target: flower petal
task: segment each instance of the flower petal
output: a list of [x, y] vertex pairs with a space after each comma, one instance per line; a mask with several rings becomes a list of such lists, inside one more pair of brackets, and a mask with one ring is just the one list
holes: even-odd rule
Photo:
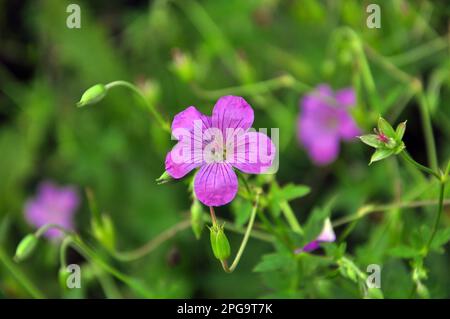
[[306, 147], [308, 151], [311, 158], [315, 164], [320, 166], [329, 164], [334, 161], [337, 157], [339, 153], [339, 141], [338, 137], [330, 134], [331, 135], [324, 135], [318, 136], [313, 143]]
[[231, 145], [227, 143], [227, 162], [232, 164], [235, 167], [245, 173], [254, 174], [261, 174], [268, 170], [272, 165], [276, 151], [275, 146], [270, 138], [266, 134], [258, 132], [247, 132], [236, 137]]
[[188, 143], [189, 140], [184, 139], [184, 140], [178, 142], [173, 148], [167, 155], [165, 161], [165, 169], [172, 178], [178, 179], [183, 177], [195, 168], [199, 167], [203, 163], [202, 156], [202, 148], [198, 147], [193, 144]]
[[211, 164], [203, 165], [195, 176], [194, 185], [194, 190], [199, 201], [208, 206], [221, 206], [227, 204], [233, 200], [238, 190], [238, 182], [237, 177], [230, 164], [224, 163], [213, 163]]
[[200, 133], [211, 126], [211, 118], [203, 114], [197, 110], [194, 106], [190, 106], [181, 112], [176, 115], [173, 120], [171, 128], [173, 136], [178, 140], [182, 139], [183, 136], [190, 135], [194, 133], [194, 128], [198, 128]]
[[339, 116], [339, 132], [341, 136], [344, 140], [351, 140], [361, 134], [361, 131], [354, 120], [350, 114], [344, 111]]
[[329, 218], [328, 217], [325, 221], [324, 226], [320, 234], [317, 238], [316, 240], [319, 242], [333, 242], [337, 239], [336, 238], [331, 222]]
[[345, 107], [351, 107], [355, 106], [356, 102], [356, 96], [354, 90], [351, 88], [343, 88], [345, 89], [338, 90], [335, 95], [335, 98], [337, 102], [341, 105]]
[[222, 96], [216, 103], [213, 110], [212, 115], [212, 126], [221, 129], [225, 135], [227, 128], [239, 128], [245, 131], [251, 127], [253, 123], [254, 119], [254, 113], [252, 108], [242, 97], [234, 96]]

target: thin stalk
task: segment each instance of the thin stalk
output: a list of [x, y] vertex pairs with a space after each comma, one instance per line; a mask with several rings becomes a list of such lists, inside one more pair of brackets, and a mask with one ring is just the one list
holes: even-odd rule
[[422, 89], [418, 94], [419, 105], [422, 119], [422, 123], [424, 132], [428, 158], [429, 164], [432, 169], [437, 170], [438, 166], [437, 155], [434, 136], [431, 122], [431, 118], [429, 112], [428, 100]]
[[149, 254], [157, 248], [162, 244], [172, 238], [180, 232], [190, 227], [190, 220], [183, 220], [161, 233], [157, 236], [142, 246], [134, 250], [126, 252], [112, 251], [113, 256], [119, 260], [127, 262], [136, 260], [141, 258]]
[[171, 134], [171, 130], [169, 125], [162, 117], [157, 111], [154, 106], [150, 104], [146, 98], [142, 93], [136, 86], [131, 83], [126, 81], [118, 80], [119, 81], [114, 81], [109, 83], [105, 85], [106, 89], [108, 90], [115, 87], [121, 87], [119, 86], [125, 87], [131, 90], [139, 96], [147, 107], [150, 112], [154, 117], [163, 130]]
[[29, 294], [32, 298], [39, 299], [44, 299], [45, 296], [39, 289], [12, 261], [5, 252], [1, 246], [0, 249], [0, 261], [11, 274], [19, 283]]
[[418, 169], [437, 178], [439, 180], [441, 180], [441, 176], [433, 170], [415, 161], [409, 154], [406, 150], [403, 150], [400, 154], [402, 158], [413, 165]]
[[253, 227], [254, 222], [258, 208], [260, 194], [259, 191], [256, 195], [255, 201], [253, 205], [253, 207], [247, 229], [238, 251], [235, 258], [230, 267], [228, 267], [228, 264], [226, 260], [221, 261], [222, 265], [223, 268], [225, 272], [229, 273], [233, 272], [236, 268], [242, 256], [245, 249]]
[[431, 234], [425, 249], [426, 253], [428, 253], [433, 240], [436, 234], [439, 224], [443, 209], [444, 203], [445, 182], [444, 178], [440, 185], [439, 197], [437, 213], [436, 214], [435, 220]]
[[[333, 227], [337, 227], [342, 225], [362, 218], [373, 213], [387, 211], [394, 209], [407, 208], [414, 208], [435, 205], [439, 204], [439, 202], [435, 200], [424, 200], [420, 201], [401, 203], [395, 203], [383, 205], [366, 205], [358, 209], [357, 213], [349, 216], [345, 216], [341, 218], [337, 219], [332, 223]], [[448, 200], [443, 200], [443, 206], [450, 205], [450, 199], [446, 199]]]

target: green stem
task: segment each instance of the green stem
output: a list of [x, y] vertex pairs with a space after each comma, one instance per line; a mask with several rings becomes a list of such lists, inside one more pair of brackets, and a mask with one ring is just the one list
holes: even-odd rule
[[30, 295], [32, 297], [36, 299], [44, 299], [45, 297], [44, 295], [33, 283], [11, 260], [5, 252], [1, 246], [0, 248], [0, 261], [5, 267], [12, 275]]
[[173, 237], [180, 232], [190, 227], [190, 220], [183, 220], [161, 233], [157, 236], [139, 248], [128, 252], [124, 252], [114, 251], [112, 253], [114, 257], [121, 261], [127, 262], [132, 261], [139, 259], [152, 252], [162, 244]]
[[429, 164], [434, 170], [438, 169], [437, 155], [431, 120], [429, 111], [428, 100], [422, 89], [418, 94], [420, 109], [426, 144]]
[[131, 90], [139, 96], [147, 107], [150, 112], [154, 117], [163, 130], [171, 134], [171, 130], [169, 125], [162, 117], [157, 111], [154, 106], [150, 104], [146, 98], [138, 88], [134, 85], [133, 84], [126, 81], [118, 80], [119, 81], [114, 81], [109, 83], [105, 85], [106, 89], [108, 90], [115, 87], [119, 87], [120, 86], [125, 87]]
[[243, 239], [235, 258], [230, 267], [228, 267], [228, 264], [226, 260], [221, 261], [222, 265], [223, 268], [225, 272], [229, 273], [233, 272], [236, 268], [240, 260], [245, 249], [253, 227], [254, 222], [258, 208], [260, 194], [259, 191], [256, 195], [255, 202], [253, 205], [253, 207], [248, 225]]
[[[394, 209], [407, 208], [413, 208], [422, 207], [439, 204], [439, 202], [435, 200], [424, 200], [420, 201], [401, 203], [395, 203], [383, 205], [366, 205], [358, 209], [357, 213], [349, 216], [345, 216], [336, 220], [332, 223], [333, 227], [337, 227], [342, 225], [362, 218], [373, 213], [387, 211]], [[443, 205], [450, 205], [450, 199], [443, 201]]]
[[403, 150], [400, 154], [402, 158], [413, 165], [418, 169], [437, 178], [439, 180], [441, 180], [441, 176], [433, 170], [415, 161], [409, 154], [406, 150]]
[[444, 204], [444, 199], [445, 185], [446, 183], [444, 178], [443, 178], [440, 185], [438, 207], [434, 224], [431, 234], [426, 246], [425, 252], [428, 253], [433, 240], [437, 231], [442, 213]]
[[283, 88], [294, 88], [298, 90], [303, 90], [306, 88], [310, 88], [309, 86], [296, 80], [290, 74], [286, 74], [275, 78], [259, 82], [215, 90], [206, 90], [194, 84], [193, 84], [192, 88], [198, 95], [203, 97], [207, 99], [216, 99], [220, 97], [228, 94], [239, 95], [258, 95], [266, 93], [275, 90]]

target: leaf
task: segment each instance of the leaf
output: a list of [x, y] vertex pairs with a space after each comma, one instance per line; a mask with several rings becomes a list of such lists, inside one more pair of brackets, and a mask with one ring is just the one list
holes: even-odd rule
[[398, 142], [402, 141], [406, 128], [406, 125], [407, 121], [406, 121], [399, 123], [396, 129], [396, 139]]
[[373, 154], [370, 160], [369, 165], [370, 165], [374, 162], [376, 162], [386, 158], [394, 154], [394, 150], [390, 149], [377, 149]]
[[295, 261], [292, 257], [286, 254], [280, 253], [275, 253], [269, 254], [264, 255], [261, 261], [254, 267], [253, 272], [265, 272], [278, 270], [285, 269], [289, 268]]
[[330, 213], [330, 209], [328, 208], [314, 208], [304, 227], [304, 244], [308, 243], [315, 239], [320, 233], [323, 229], [325, 220], [329, 217]]
[[308, 186], [302, 185], [288, 184], [281, 189], [277, 189], [273, 195], [273, 200], [280, 201], [289, 201], [302, 197], [306, 195], [310, 192], [310, 188]]
[[396, 257], [403, 258], [407, 259], [416, 257], [416, 256], [420, 255], [420, 252], [412, 247], [404, 245], [400, 245], [398, 246], [393, 248], [388, 251], [389, 254]]
[[373, 134], [366, 134], [368, 135], [359, 136], [360, 140], [364, 143], [372, 147], [377, 148], [384, 146], [384, 145], [379, 139], [377, 135]]
[[445, 228], [447, 229], [441, 229], [437, 231], [435, 235], [431, 244], [431, 247], [436, 250], [440, 250], [441, 246], [445, 245], [446, 243], [450, 241], [450, 228]]
[[236, 198], [232, 203], [232, 211], [235, 217], [235, 221], [236, 225], [241, 226], [245, 225], [247, 222], [251, 214], [252, 207], [252, 203], [250, 201], [241, 199], [242, 198]]
[[379, 117], [378, 124], [378, 130], [383, 133], [387, 136], [395, 139], [396, 135], [396, 133], [392, 126], [383, 118], [381, 117]]

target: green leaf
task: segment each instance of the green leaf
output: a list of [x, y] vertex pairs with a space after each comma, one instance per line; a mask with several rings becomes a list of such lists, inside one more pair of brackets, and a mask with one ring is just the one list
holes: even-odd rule
[[324, 226], [325, 220], [329, 217], [330, 213], [330, 209], [328, 208], [314, 208], [304, 227], [304, 244], [312, 241], [319, 235], [322, 230]]
[[377, 148], [383, 147], [384, 145], [379, 139], [377, 135], [373, 134], [366, 134], [368, 135], [359, 136], [360, 140], [364, 143], [372, 147]]
[[253, 272], [265, 272], [278, 270], [285, 269], [289, 268], [295, 261], [292, 256], [282, 253], [275, 253], [269, 254], [264, 255], [261, 261], [254, 267]]
[[450, 241], [450, 228], [445, 228], [447, 229], [441, 229], [437, 231], [435, 235], [431, 244], [431, 248], [432, 248], [436, 250], [440, 250], [441, 246], [445, 245], [446, 243]]
[[396, 135], [396, 133], [392, 126], [383, 118], [381, 116], [378, 121], [378, 130], [383, 133], [387, 136], [395, 139]]
[[389, 254], [395, 257], [403, 258], [405, 259], [414, 258], [420, 255], [420, 251], [417, 250], [412, 247], [404, 245], [400, 245], [393, 248], [388, 251]]
[[377, 149], [373, 154], [370, 160], [369, 165], [370, 165], [374, 162], [379, 161], [388, 157], [394, 154], [394, 150], [390, 149]]
[[231, 204], [232, 208], [232, 211], [235, 217], [235, 221], [236, 225], [241, 226], [245, 225], [249, 219], [249, 218], [251, 214], [252, 207], [252, 203], [251, 202], [247, 200], [243, 200], [242, 198], [235, 198]]
[[310, 192], [310, 188], [308, 186], [302, 185], [288, 184], [282, 188], [275, 191], [273, 195], [273, 200], [280, 201], [288, 201], [305, 196], [306, 195]]
[[396, 129], [396, 139], [398, 142], [402, 141], [406, 128], [406, 125], [407, 121], [406, 121], [399, 123]]

